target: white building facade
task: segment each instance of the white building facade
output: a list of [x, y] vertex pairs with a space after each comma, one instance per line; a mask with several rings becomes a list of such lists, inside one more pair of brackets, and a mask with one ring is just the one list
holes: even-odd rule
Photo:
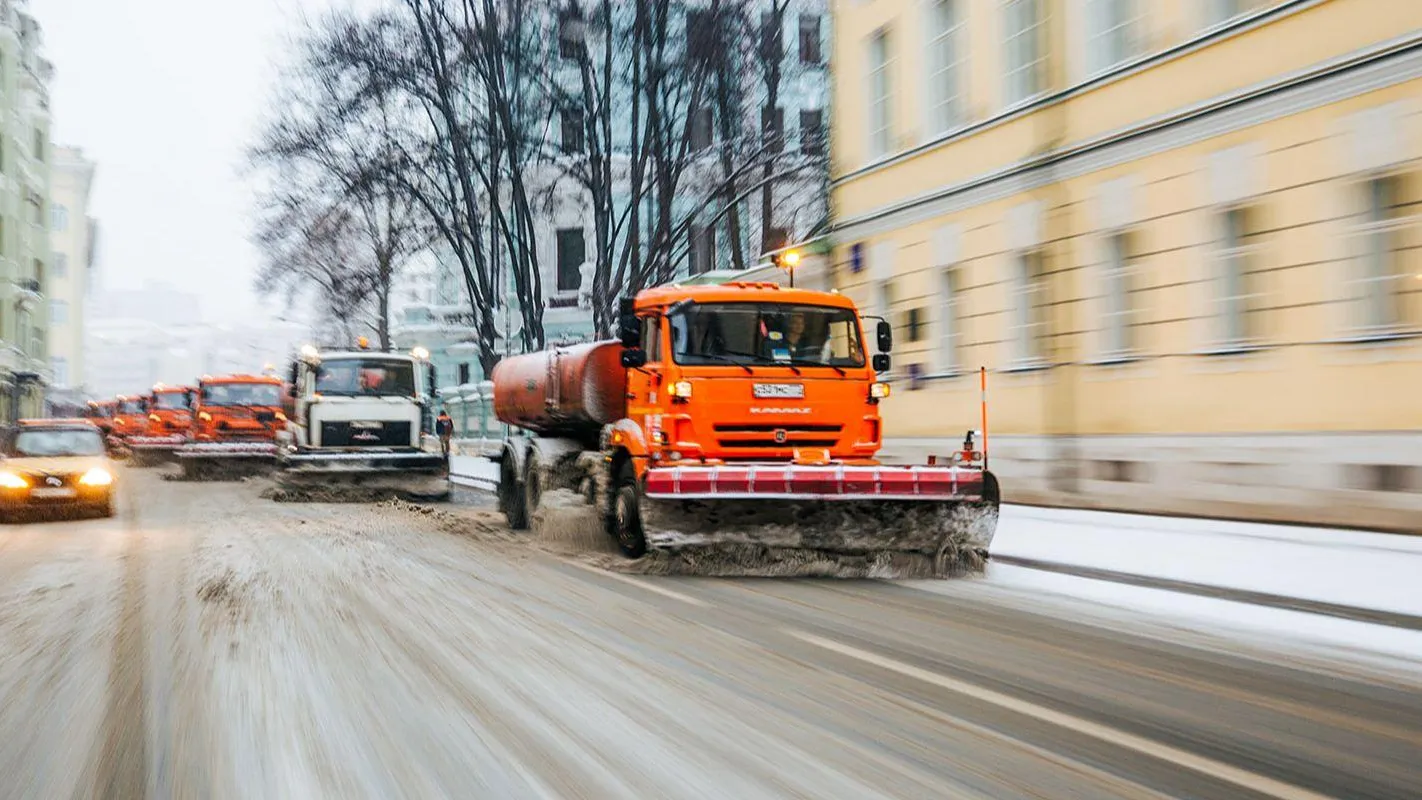
[[60, 147], [55, 149], [51, 177], [50, 240], [52, 251], [47, 272], [50, 383], [48, 401], [52, 414], [80, 407], [86, 399], [85, 386], [84, 338], [87, 298], [93, 283], [94, 254], [97, 241], [97, 225], [88, 213], [96, 166], [76, 148]]

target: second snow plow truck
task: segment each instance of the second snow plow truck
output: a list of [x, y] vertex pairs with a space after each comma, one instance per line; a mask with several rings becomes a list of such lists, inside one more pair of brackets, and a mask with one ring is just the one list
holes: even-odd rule
[[272, 375], [240, 375], [204, 376], [199, 382], [192, 409], [192, 422], [186, 443], [175, 451], [185, 476], [190, 479], [224, 479], [265, 472], [272, 468], [276, 455], [275, 434], [286, 422], [281, 405], [281, 380]]
[[945, 575], [982, 569], [997, 524], [999, 487], [970, 431], [962, 449], [939, 464], [889, 467], [876, 458], [882, 439], [880, 404], [890, 388], [875, 377], [889, 367], [892, 331], [882, 320], [876, 329], [879, 355], [867, 357], [860, 317], [848, 297], [757, 282], [722, 285], [657, 287], [623, 302], [618, 341], [604, 341], [507, 358], [492, 370], [497, 418], [530, 434], [508, 439], [500, 456], [500, 506], [513, 529], [530, 527], [548, 491], [573, 488], [592, 504], [623, 555], [634, 558], [659, 550], [667, 571], [730, 574], [766, 566], [810, 567], [799, 574], [901, 576]]
[[409, 353], [372, 351], [363, 339], [356, 349], [323, 351], [313, 346], [304, 347], [292, 364], [286, 401], [290, 422], [280, 438], [276, 499], [372, 500], [393, 496], [405, 499], [443, 501], [451, 494], [447, 465], [434, 430], [435, 373], [427, 352], [417, 347]]

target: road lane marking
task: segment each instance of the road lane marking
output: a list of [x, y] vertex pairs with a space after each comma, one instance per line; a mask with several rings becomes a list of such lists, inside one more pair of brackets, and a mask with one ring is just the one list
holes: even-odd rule
[[1257, 793], [1282, 800], [1334, 800], [1329, 796], [1299, 787], [1133, 734], [1038, 705], [989, 689], [926, 670], [828, 639], [787, 628], [787, 634], [811, 644], [1017, 713], [1217, 779]]
[[596, 568], [579, 562], [564, 558], [560, 558], [561, 562], [590, 573], [609, 578], [689, 604], [700, 607], [710, 607], [709, 603], [698, 598], [659, 586], [653, 583], [637, 580], [621, 574]]

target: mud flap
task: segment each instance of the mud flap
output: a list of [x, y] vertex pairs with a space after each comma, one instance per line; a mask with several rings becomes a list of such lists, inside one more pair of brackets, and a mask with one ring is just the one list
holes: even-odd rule
[[[697, 574], [741, 574], [757, 560], [790, 568], [823, 562], [826, 574], [844, 575], [843, 566], [867, 577], [941, 577], [981, 571], [985, 566], [998, 518], [998, 504], [985, 501], [942, 502], [864, 499], [820, 500], [753, 499], [671, 500], [642, 496], [640, 509], [648, 546], [671, 564], [680, 564]], [[812, 569], [795, 574], [822, 574]]]

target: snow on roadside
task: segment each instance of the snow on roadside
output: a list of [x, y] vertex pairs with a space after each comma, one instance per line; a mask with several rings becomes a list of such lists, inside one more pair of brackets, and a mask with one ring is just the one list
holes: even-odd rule
[[1055, 573], [1003, 564], [991, 564], [985, 577], [964, 582], [912, 581], [902, 583], [912, 588], [952, 597], [965, 590], [980, 598], [987, 591], [996, 599], [1030, 609], [1039, 609], [1045, 603], [1074, 606], [1085, 623], [1093, 618], [1111, 625], [1129, 624], [1132, 630], [1149, 633], [1153, 627], [1169, 640], [1179, 640], [1180, 631], [1196, 634], [1200, 643], [1223, 640], [1268, 654], [1286, 653], [1333, 664], [1366, 665], [1412, 676], [1422, 674], [1422, 632], [1307, 613]]
[[1422, 573], [1422, 539], [1401, 535], [1087, 511], [1004, 506], [992, 550], [994, 555], [1024, 558], [1406, 614], [1422, 615], [1422, 591], [1416, 591], [1417, 576]]

